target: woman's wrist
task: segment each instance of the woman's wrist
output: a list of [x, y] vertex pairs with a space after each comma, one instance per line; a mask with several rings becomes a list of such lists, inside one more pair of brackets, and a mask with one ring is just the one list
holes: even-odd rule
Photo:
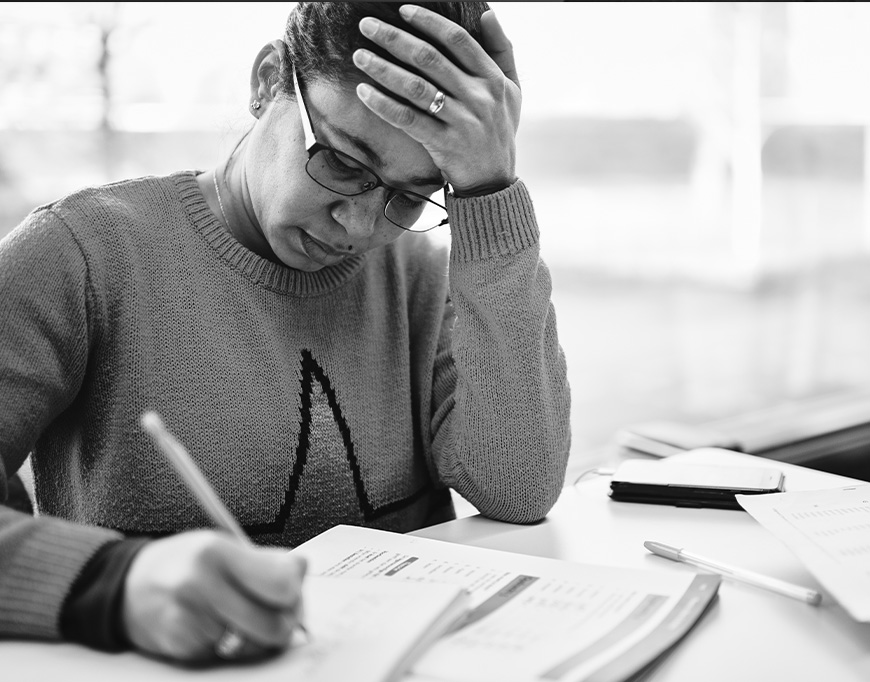
[[125, 579], [132, 561], [148, 540], [144, 538], [128, 538], [109, 542], [104, 545], [92, 556], [72, 586], [63, 607], [60, 619], [60, 630], [64, 639], [104, 651], [120, 651], [131, 648], [123, 624], [121, 611]]
[[485, 184], [459, 188], [450, 184], [450, 193], [457, 198], [463, 198], [478, 197], [496, 193], [504, 190], [516, 183], [517, 177], [510, 179], [502, 179]]

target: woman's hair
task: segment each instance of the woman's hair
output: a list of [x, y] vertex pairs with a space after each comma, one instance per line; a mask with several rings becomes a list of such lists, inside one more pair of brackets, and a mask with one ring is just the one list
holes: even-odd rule
[[[281, 70], [281, 89], [285, 95], [293, 96], [292, 68], [295, 64], [299, 80], [304, 81], [324, 80], [337, 85], [351, 85], [364, 81], [373, 82], [353, 64], [352, 55], [356, 49], [365, 48], [394, 63], [400, 63], [397, 59], [361, 34], [358, 25], [362, 18], [370, 16], [396, 26], [428, 42], [433, 41], [406, 23], [399, 13], [401, 2], [299, 2], [288, 18], [284, 36], [285, 47]], [[444, 16], [465, 29], [476, 41], [481, 42], [480, 16], [489, 8], [486, 2], [421, 2], [415, 3]], [[448, 51], [436, 43], [435, 47], [441, 49], [448, 58], [452, 58]], [[400, 64], [409, 71], [416, 70], [404, 63]]]

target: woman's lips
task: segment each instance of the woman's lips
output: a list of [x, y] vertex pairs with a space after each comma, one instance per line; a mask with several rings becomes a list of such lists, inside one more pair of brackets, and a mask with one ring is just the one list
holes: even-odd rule
[[316, 239], [302, 230], [301, 235], [302, 247], [310, 258], [321, 263], [335, 263], [349, 255], [349, 252], [338, 250], [327, 244]]

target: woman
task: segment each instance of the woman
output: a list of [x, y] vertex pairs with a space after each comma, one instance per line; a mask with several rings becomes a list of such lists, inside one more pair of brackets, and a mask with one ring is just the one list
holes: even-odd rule
[[[561, 490], [569, 446], [569, 392], [532, 205], [513, 163], [521, 99], [510, 44], [485, 3], [431, 3], [428, 8], [387, 3], [299, 3], [289, 18], [284, 38], [264, 46], [252, 68], [249, 109], [255, 124], [226, 160], [213, 171], [143, 178], [83, 190], [34, 211], [0, 246], [0, 363], [0, 489], [31, 453], [40, 517], [0, 508], [0, 635], [62, 638], [109, 650], [127, 648], [182, 661], [256, 656], [286, 645], [299, 617], [304, 562], [285, 550], [340, 522], [404, 532], [452, 518], [451, 487], [491, 518], [522, 523], [543, 519]], [[193, 497], [138, 426], [140, 414], [154, 409], [183, 443], [255, 543], [277, 547], [248, 549], [212, 530]], [[437, 227], [449, 220], [450, 254], [413, 232]]]

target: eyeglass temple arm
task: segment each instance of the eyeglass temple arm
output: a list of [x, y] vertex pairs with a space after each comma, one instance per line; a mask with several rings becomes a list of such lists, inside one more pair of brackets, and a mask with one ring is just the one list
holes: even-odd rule
[[316, 140], [308, 111], [302, 96], [296, 72], [295, 66], [292, 67], [293, 82], [297, 101], [301, 114], [301, 120], [305, 137], [305, 144], [307, 150], [316, 144]]

